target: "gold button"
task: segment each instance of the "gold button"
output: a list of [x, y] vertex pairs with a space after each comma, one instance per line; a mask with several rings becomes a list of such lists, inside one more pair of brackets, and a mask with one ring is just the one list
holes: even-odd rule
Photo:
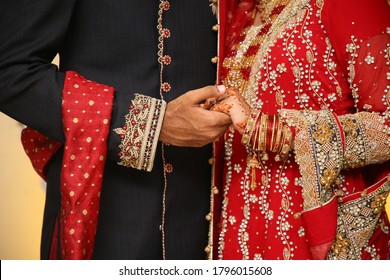
[[215, 64], [218, 62], [218, 57], [213, 57], [211, 60], [212, 63]]
[[214, 4], [218, 3], [218, 0], [212, 0], [213, 5]]
[[214, 162], [214, 157], [210, 157], [212, 158], [209, 158], [208, 162], [211, 166]]
[[216, 194], [214, 195], [219, 194], [219, 192], [218, 188], [214, 186], [213, 189], [213, 194]]
[[299, 213], [296, 213], [293, 215], [295, 219], [299, 219], [301, 215], [301, 213], [297, 212]]
[[207, 246], [204, 250], [207, 254], [211, 253], [211, 249], [210, 246]]
[[219, 25], [217, 24], [215, 24], [212, 28], [213, 31], [218, 31], [219, 29]]
[[212, 214], [210, 213], [205, 216], [207, 217], [205, 217], [207, 221], [211, 221], [212, 219]]

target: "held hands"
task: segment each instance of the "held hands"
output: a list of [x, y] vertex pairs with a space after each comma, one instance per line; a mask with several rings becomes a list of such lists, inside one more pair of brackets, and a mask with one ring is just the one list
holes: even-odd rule
[[205, 110], [203, 105], [200, 104], [203, 100], [216, 99], [225, 93], [225, 86], [207, 86], [202, 88], [186, 92], [186, 93], [168, 103], [165, 114], [159, 140], [167, 144], [184, 147], [200, 147], [212, 142], [225, 132], [232, 123], [229, 116], [221, 112]]
[[211, 111], [215, 111], [224, 113], [230, 116], [234, 127], [237, 130], [242, 134], [243, 134], [245, 126], [249, 116], [251, 109], [242, 96], [238, 94], [234, 89], [228, 89], [224, 95], [222, 95], [216, 99], [208, 99], [205, 104], [205, 108]]
[[228, 89], [225, 95], [219, 97], [219, 98], [207, 100], [204, 106], [207, 109], [224, 113], [230, 116], [233, 123], [234, 128], [239, 131], [242, 135], [241, 143], [245, 146], [249, 147], [256, 153], [260, 155], [262, 160], [268, 160], [268, 152], [276, 153], [275, 160], [286, 159], [290, 150], [293, 148], [293, 141], [294, 133], [288, 125], [286, 125], [280, 117], [276, 115], [271, 115], [255, 110], [251, 110], [250, 106], [245, 102], [244, 98], [237, 93], [234, 89]]

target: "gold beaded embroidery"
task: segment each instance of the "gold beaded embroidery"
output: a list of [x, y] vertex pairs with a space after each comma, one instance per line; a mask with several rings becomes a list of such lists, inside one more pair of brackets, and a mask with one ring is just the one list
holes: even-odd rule
[[383, 211], [386, 199], [390, 191], [390, 181], [385, 181], [375, 190], [368, 194], [366, 193], [358, 198], [343, 204], [339, 205], [338, 212], [338, 217], [337, 238], [328, 254], [327, 258], [332, 260], [339, 259], [345, 259], [354, 260], [361, 259], [363, 248], [367, 246], [368, 242], [378, 225], [378, 222]]
[[384, 162], [390, 158], [390, 129], [385, 124], [383, 118], [380, 117], [379, 114], [366, 112], [361, 112], [356, 114], [350, 114], [339, 117], [345, 134], [345, 143], [344, 168], [357, 168], [365, 165]]
[[117, 128], [113, 130], [122, 138], [119, 147], [121, 151], [119, 155], [120, 159], [119, 165], [121, 165], [142, 170], [151, 171], [153, 166], [155, 149], [159, 138], [153, 136], [158, 135], [161, 128], [166, 104], [164, 101], [152, 98], [144, 95], [136, 94], [131, 106], [130, 107], [130, 112], [125, 117], [125, 125], [121, 128]]
[[287, 124], [296, 128], [295, 145], [294, 149], [297, 161], [302, 176], [300, 183], [303, 188], [302, 193], [304, 200], [304, 211], [321, 206], [333, 198], [333, 193], [331, 187], [334, 183], [342, 167], [343, 157], [343, 150], [340, 130], [333, 115], [328, 111], [309, 111], [303, 112], [283, 109], [280, 116], [285, 120]]
[[[231, 81], [236, 85], [243, 86], [242, 94], [253, 109], [259, 110], [263, 107], [262, 94], [268, 92], [275, 95], [276, 102], [275, 107], [280, 108], [288, 104], [283, 101], [286, 94], [294, 94], [298, 104], [289, 104], [289, 106], [295, 109], [297, 105], [301, 110], [316, 110], [329, 108], [323, 121], [319, 120], [317, 125], [309, 122], [315, 119], [310, 113], [294, 124], [296, 128], [308, 129], [303, 133], [296, 133], [296, 139], [300, 138], [299, 144], [295, 143], [295, 150], [301, 151], [302, 159], [299, 163], [299, 167], [306, 168], [306, 178], [295, 178], [296, 185], [307, 186], [309, 181], [314, 179], [315, 187], [303, 189], [304, 197], [309, 198], [308, 203], [304, 205], [305, 210], [313, 207], [320, 206], [333, 196], [332, 188], [337, 184], [341, 191], [340, 185], [343, 181], [340, 171], [343, 166], [342, 144], [341, 140], [342, 132], [336, 123], [337, 118], [330, 113], [334, 108], [331, 103], [342, 97], [342, 89], [340, 83], [345, 82], [340, 77], [339, 65], [329, 39], [324, 36], [327, 47], [325, 52], [313, 44], [312, 38], [313, 34], [310, 26], [313, 22], [312, 15], [316, 15], [320, 20], [324, 1], [316, 0], [318, 10], [310, 5], [304, 6], [310, 1], [290, 1], [302, 5], [296, 14], [286, 11], [292, 7], [292, 3], [284, 10], [292, 16], [287, 21], [278, 27], [274, 24], [274, 33], [268, 33], [258, 51], [252, 65], [251, 58], [243, 58], [243, 64], [251, 66], [249, 81]], [[225, 234], [230, 220], [227, 195], [229, 191], [233, 170], [242, 174], [241, 187], [246, 202], [258, 200], [262, 211], [271, 220], [273, 216], [266, 203], [260, 202], [262, 196], [254, 197], [247, 193], [250, 189], [250, 184], [244, 184], [250, 181], [251, 169], [243, 163], [231, 160], [233, 135], [229, 135], [229, 143], [225, 142], [226, 152], [226, 166], [227, 170], [224, 192], [222, 227], [219, 243], [219, 258], [223, 258], [223, 252], [225, 245]], [[328, 71], [332, 86], [316, 77], [311, 78], [305, 71], [305, 67], [314, 72], [322, 61]], [[291, 93], [280, 87], [281, 74], [290, 70], [294, 73], [296, 89]], [[245, 226], [240, 229], [238, 236], [241, 252], [244, 258], [249, 258], [247, 240], [252, 238]], [[272, 48], [275, 44], [282, 47], [291, 64], [285, 63], [273, 64], [278, 58], [273, 56]], [[301, 60], [296, 54], [302, 47], [301, 41], [297, 41], [297, 37], [302, 40], [307, 49], [305, 59]], [[263, 175], [258, 185], [262, 188], [268, 184], [274, 177]], [[327, 164], [318, 171], [312, 162], [325, 160]], [[294, 257], [294, 253], [285, 247], [283, 251], [283, 258]], [[250, 209], [242, 207], [245, 222], [249, 222]], [[257, 168], [257, 173], [262, 172], [267, 175], [267, 165], [260, 162], [261, 168]], [[351, 63], [349, 82], [353, 83], [355, 65]], [[355, 84], [356, 90], [352, 91], [356, 106], [358, 99], [358, 89]], [[281, 236], [287, 235], [288, 226], [282, 225], [279, 230], [286, 230]], [[320, 145], [320, 152], [313, 154], [315, 144]], [[283, 199], [281, 203], [283, 211], [289, 205]], [[389, 104], [388, 90], [383, 102]], [[254, 258], [260, 258], [262, 253], [256, 251]], [[274, 135], [275, 139], [270, 142], [277, 144], [278, 135]], [[280, 218], [283, 214], [275, 214], [275, 218]], [[291, 124], [296, 120], [285, 120]], [[354, 46], [358, 49], [358, 40]], [[341, 241], [339, 247], [345, 247]], [[326, 87], [332, 88], [330, 93]], [[311, 85], [306, 88], [305, 83]], [[333, 160], [326, 161], [333, 156]], [[366, 247], [366, 251], [373, 249]], [[319, 61], [322, 54], [323, 60]], [[264, 99], [264, 104], [269, 100]], [[298, 213], [294, 214], [298, 218]]]

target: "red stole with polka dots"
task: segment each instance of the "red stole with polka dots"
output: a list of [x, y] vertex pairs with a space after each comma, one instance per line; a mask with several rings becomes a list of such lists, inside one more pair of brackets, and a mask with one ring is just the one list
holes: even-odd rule
[[[90, 259], [92, 255], [97, 224], [104, 166], [106, 158], [107, 144], [114, 93], [114, 89], [105, 85], [90, 81], [75, 72], [66, 72], [63, 93], [62, 115], [65, 138], [61, 177], [61, 207], [59, 228], [62, 259]], [[45, 178], [45, 166], [55, 152], [60, 148], [61, 144], [52, 140], [27, 127], [22, 133], [22, 143], [37, 173]], [[52, 250], [51, 257], [56, 254], [56, 250]], [[58, 235], [53, 233], [53, 237]]]

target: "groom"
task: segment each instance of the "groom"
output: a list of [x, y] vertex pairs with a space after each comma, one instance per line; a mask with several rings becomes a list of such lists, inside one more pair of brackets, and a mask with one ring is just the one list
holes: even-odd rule
[[[208, 224], [205, 218], [209, 211], [211, 146], [209, 144], [225, 131], [230, 123], [229, 117], [221, 113], [203, 110], [198, 106], [202, 100], [219, 96], [225, 90], [211, 85], [215, 84], [217, 25], [207, 0], [168, 1], [84, 0], [3, 0], [0, 5], [0, 26], [7, 26], [0, 31], [0, 110], [30, 127], [22, 135], [24, 146], [35, 168], [47, 182], [47, 192], [42, 234], [41, 257], [67, 259], [201, 259], [205, 257], [204, 248], [207, 244]], [[60, 55], [60, 70], [50, 63], [58, 51]]]

